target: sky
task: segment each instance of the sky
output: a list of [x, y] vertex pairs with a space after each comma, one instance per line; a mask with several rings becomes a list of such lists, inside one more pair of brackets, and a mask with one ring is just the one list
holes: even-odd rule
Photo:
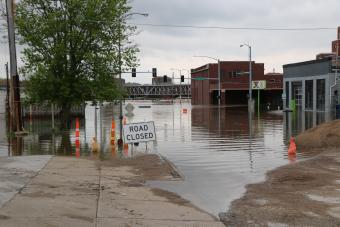
[[[340, 24], [340, 0], [334, 0], [210, 0], [173, 0], [169, 1], [153, 0], [131, 0], [132, 12], [139, 13], [149, 13], [148, 18], [135, 14], [128, 22], [132, 24], [138, 24], [138, 34], [132, 37], [140, 49], [138, 56], [140, 65], [137, 69], [137, 72], [151, 71], [152, 68], [156, 68], [159, 76], [165, 75], [179, 77], [179, 69], [183, 69], [181, 73], [186, 76], [191, 68], [195, 68], [207, 63], [214, 63], [214, 60], [206, 58], [198, 58], [192, 56], [208, 56], [225, 61], [248, 61], [248, 51], [246, 47], [241, 48], [240, 44], [246, 43], [252, 46], [252, 59], [257, 62], [265, 64], [265, 72], [282, 72], [282, 65], [297, 62], [315, 59], [315, 54], [331, 51], [331, 41], [336, 39], [336, 29]], [[191, 26], [202, 27], [251, 28], [332, 28], [323, 30], [301, 31], [285, 31], [218, 29], [189, 28], [148, 26], [141, 24]], [[8, 43], [0, 43], [0, 77], [4, 77], [4, 65], [8, 60]], [[151, 83], [152, 74], [139, 74], [134, 78], [129, 74], [123, 76], [128, 82]]]

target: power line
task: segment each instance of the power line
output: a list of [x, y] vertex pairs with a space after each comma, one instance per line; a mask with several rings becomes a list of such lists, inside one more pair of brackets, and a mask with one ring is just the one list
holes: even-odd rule
[[329, 30], [333, 30], [337, 28], [335, 27], [314, 27], [288, 28], [279, 28], [273, 27], [269, 28], [261, 27], [234, 27], [214, 26], [205, 26], [185, 25], [165, 24], [161, 24], [141, 23], [127, 23], [130, 25], [140, 26], [155, 27], [179, 28], [203, 29], [209, 29], [230, 30], [247, 30], [268, 31], [312, 31]]

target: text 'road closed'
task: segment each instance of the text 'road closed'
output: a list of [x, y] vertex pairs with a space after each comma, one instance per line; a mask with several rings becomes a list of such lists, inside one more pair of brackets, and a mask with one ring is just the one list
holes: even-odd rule
[[124, 142], [127, 143], [147, 142], [156, 140], [156, 137], [154, 123], [153, 121], [149, 122], [144, 122], [129, 124], [124, 125], [123, 130]]

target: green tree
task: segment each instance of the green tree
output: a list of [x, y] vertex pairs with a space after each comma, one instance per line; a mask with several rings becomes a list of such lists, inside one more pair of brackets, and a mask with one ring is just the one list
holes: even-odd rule
[[85, 101], [111, 101], [122, 97], [124, 93], [115, 77], [122, 70], [135, 66], [137, 61], [136, 55], [138, 48], [129, 39], [135, 32], [136, 27], [127, 25], [126, 19], [131, 8], [128, 0], [21, 0], [16, 7], [16, 23], [19, 35], [20, 44], [24, 45], [23, 56], [24, 66], [22, 70], [28, 82], [25, 91], [29, 101], [37, 103], [47, 102], [56, 104], [60, 107], [63, 126], [68, 122], [71, 106], [81, 104]]

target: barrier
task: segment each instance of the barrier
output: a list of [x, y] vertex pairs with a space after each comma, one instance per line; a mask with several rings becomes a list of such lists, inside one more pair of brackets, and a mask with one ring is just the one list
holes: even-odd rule
[[111, 145], [114, 145], [115, 143], [115, 122], [113, 118], [111, 126]]
[[80, 157], [80, 142], [79, 138], [80, 134], [79, 127], [79, 120], [80, 119], [76, 118], [76, 139], [75, 143], [76, 147], [76, 157]]
[[296, 155], [296, 145], [294, 137], [291, 137], [290, 140], [290, 145], [288, 151], [288, 155]]

